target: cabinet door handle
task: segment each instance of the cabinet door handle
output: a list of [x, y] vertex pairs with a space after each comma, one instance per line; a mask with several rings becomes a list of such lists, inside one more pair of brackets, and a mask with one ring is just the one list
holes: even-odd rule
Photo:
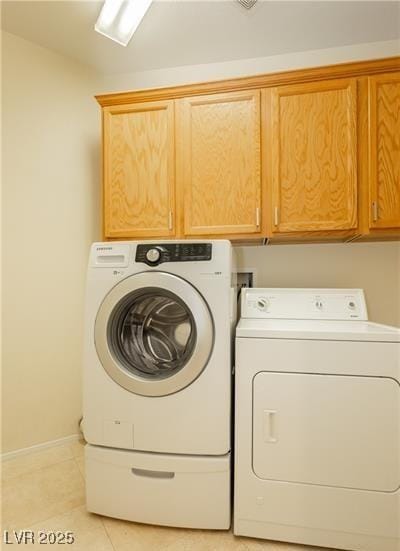
[[270, 443], [275, 443], [279, 440], [276, 436], [276, 410], [263, 410], [263, 437], [265, 442]]
[[256, 209], [256, 226], [259, 227], [260, 225], [260, 209], [258, 206]]
[[378, 219], [378, 204], [375, 200], [373, 203], [372, 201], [372, 213], [373, 221], [377, 221]]
[[173, 215], [172, 211], [169, 211], [168, 220], [168, 229], [171, 230], [173, 229]]
[[275, 206], [274, 211], [274, 225], [277, 226], [279, 225], [279, 210], [278, 206]]

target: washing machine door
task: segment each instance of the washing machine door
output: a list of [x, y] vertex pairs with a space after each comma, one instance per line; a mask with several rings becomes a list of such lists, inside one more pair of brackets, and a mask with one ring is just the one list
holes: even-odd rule
[[213, 348], [214, 336], [213, 320], [207, 304], [199, 292], [188, 282], [172, 274], [152, 271], [140, 273], [129, 277], [117, 284], [104, 299], [98, 311], [95, 326], [95, 344], [101, 364], [112, 379], [130, 392], [146, 396], [162, 396], [178, 392], [192, 383], [206, 367]]

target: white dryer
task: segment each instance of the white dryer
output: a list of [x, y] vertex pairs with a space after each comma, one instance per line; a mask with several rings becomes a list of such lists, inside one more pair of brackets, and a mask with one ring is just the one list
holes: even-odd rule
[[147, 523], [202, 528], [228, 528], [230, 524], [231, 345], [236, 314], [233, 252], [229, 241], [95, 243], [91, 249], [87, 280], [84, 363], [84, 430], [86, 441], [86, 481], [88, 510], [101, 514]]
[[319, 546], [362, 551], [400, 551], [400, 329], [369, 322], [363, 291], [351, 289], [270, 289], [244, 289], [242, 296], [242, 311], [236, 334], [236, 376], [235, 421], [236, 425], [234, 534]]

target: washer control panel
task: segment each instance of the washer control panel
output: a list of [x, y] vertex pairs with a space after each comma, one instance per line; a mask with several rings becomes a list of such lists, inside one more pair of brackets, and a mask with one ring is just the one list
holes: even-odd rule
[[144, 263], [150, 266], [155, 266], [165, 262], [210, 261], [212, 257], [212, 243], [170, 243], [157, 244], [151, 243], [138, 245], [136, 249], [135, 261]]
[[270, 288], [246, 288], [242, 290], [241, 313], [241, 318], [284, 319], [297, 319], [356, 320], [368, 320], [368, 317], [364, 293], [362, 289], [302, 289]]

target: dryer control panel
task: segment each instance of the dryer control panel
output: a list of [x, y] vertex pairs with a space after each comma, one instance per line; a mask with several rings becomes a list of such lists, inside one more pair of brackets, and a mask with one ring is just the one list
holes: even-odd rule
[[142, 262], [150, 266], [155, 266], [165, 262], [207, 261], [211, 260], [212, 256], [212, 243], [187, 243], [156, 244], [152, 243], [141, 244], [137, 246], [135, 258], [135, 262]]
[[368, 317], [364, 293], [362, 289], [331, 289], [277, 288], [247, 288], [242, 290], [241, 318], [264, 319], [295, 319], [304, 320], [311, 319], [334, 320], [358, 320], [367, 321]]

